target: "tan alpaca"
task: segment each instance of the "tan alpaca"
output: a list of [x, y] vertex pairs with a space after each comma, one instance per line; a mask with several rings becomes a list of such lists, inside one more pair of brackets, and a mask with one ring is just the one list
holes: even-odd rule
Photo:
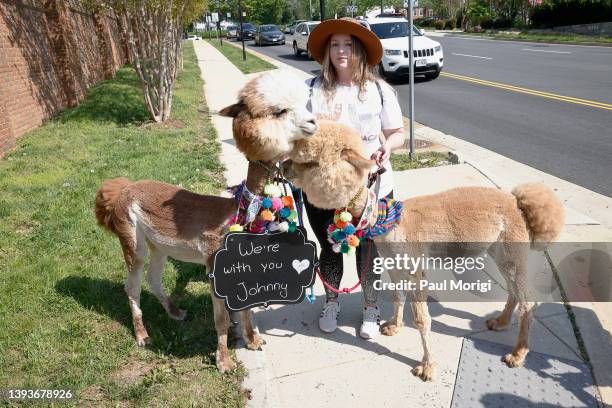
[[[211, 270], [211, 256], [221, 247], [230, 217], [237, 211], [234, 198], [200, 195], [169, 184], [150, 180], [132, 182], [124, 178], [106, 180], [97, 192], [95, 210], [98, 223], [119, 237], [129, 275], [125, 286], [131, 310], [137, 344], [144, 347], [150, 340], [143, 321], [140, 303], [141, 282], [146, 255], [150, 251], [150, 262], [147, 279], [151, 289], [172, 319], [183, 320], [187, 312], [176, 307], [163, 290], [162, 275], [168, 256], [181, 261], [205, 264], [207, 271]], [[309, 90], [300, 80], [283, 71], [275, 71], [250, 80], [240, 92], [238, 103], [224, 108], [219, 114], [233, 117], [233, 133], [236, 144], [250, 161], [246, 186], [254, 194], [262, 194], [267, 175], [265, 168], [288, 154], [295, 140], [312, 135], [317, 129], [314, 117], [305, 108]], [[230, 320], [223, 301], [213, 296], [214, 321], [218, 339], [216, 360], [218, 369], [223, 372], [235, 368], [227, 347], [227, 336]], [[250, 350], [259, 349], [264, 342], [253, 329], [249, 310], [240, 312], [245, 342]], [[278, 88], [280, 83], [295, 83], [291, 88]], [[254, 160], [262, 161], [264, 165], [253, 163]]]
[[[410, 243], [408, 256], [418, 257], [429, 250], [428, 243], [445, 242], [482, 243], [480, 251], [489, 253], [507, 282], [509, 294], [504, 310], [496, 317], [487, 321], [487, 328], [500, 331], [509, 325], [513, 312], [518, 304], [520, 326], [518, 339], [513, 351], [505, 356], [504, 360], [509, 367], [522, 365], [528, 351], [528, 334], [532, 319], [533, 304], [526, 299], [526, 270], [529, 245], [503, 245], [518, 242], [531, 243], [531, 249], [544, 249], [547, 244], [557, 239], [564, 223], [564, 211], [561, 203], [550, 189], [541, 184], [519, 185], [510, 193], [491, 188], [473, 187], [456, 188], [437, 194], [405, 199], [401, 222], [389, 234], [375, 238], [376, 243]], [[302, 188], [314, 205], [321, 208], [340, 208], [346, 206], [364, 183], [373, 162], [364, 158], [359, 135], [349, 128], [321, 120], [319, 124], [321, 131], [311, 138], [296, 142], [291, 158], [293, 162], [288, 175], [293, 178], [296, 185]], [[411, 304], [415, 326], [420, 332], [424, 353], [421, 363], [412, 372], [424, 380], [434, 380], [435, 362], [432, 355], [429, 337], [431, 322], [426, 300], [427, 291], [416, 291]], [[394, 314], [391, 320], [383, 325], [382, 332], [387, 335], [395, 335], [403, 324], [403, 312], [406, 293], [395, 292]], [[423, 270], [411, 275], [405, 271], [390, 270], [390, 277], [395, 283], [405, 279], [422, 279]], [[350, 211], [357, 217], [363, 213], [367, 194], [363, 194]], [[390, 245], [379, 245], [382, 257], [394, 257], [395, 253], [388, 253]], [[376, 219], [375, 214], [369, 221], [372, 226]]]

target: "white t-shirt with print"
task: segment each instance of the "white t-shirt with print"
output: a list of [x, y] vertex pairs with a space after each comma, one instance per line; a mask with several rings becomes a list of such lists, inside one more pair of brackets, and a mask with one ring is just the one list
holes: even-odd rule
[[[381, 95], [375, 83], [371, 81], [366, 82], [366, 92], [359, 98], [359, 85], [347, 86], [337, 84], [335, 96], [328, 102], [323, 90], [319, 77], [313, 87], [310, 103], [311, 112], [318, 118], [327, 118], [353, 128], [361, 135], [365, 150], [368, 158], [381, 147], [380, 136], [382, 129], [395, 129], [403, 127], [402, 113], [394, 90], [385, 81], [379, 81], [384, 101], [381, 105]], [[383, 163], [386, 171], [381, 177], [378, 199], [388, 195], [393, 189], [393, 172], [391, 164], [389, 160]], [[311, 86], [312, 78], [306, 81], [307, 87]], [[377, 171], [376, 164], [371, 171]]]

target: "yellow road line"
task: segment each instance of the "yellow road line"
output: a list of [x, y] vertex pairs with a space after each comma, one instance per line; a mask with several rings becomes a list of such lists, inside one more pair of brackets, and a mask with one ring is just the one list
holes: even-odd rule
[[512, 91], [520, 93], [528, 94], [566, 102], [578, 104], [598, 108], [608, 110], [612, 110], [612, 104], [577, 98], [561, 95], [525, 88], [515, 86], [501, 83], [483, 80], [476, 78], [450, 73], [446, 72], [442, 72], [441, 75], [451, 78], [475, 83], [483, 85]]

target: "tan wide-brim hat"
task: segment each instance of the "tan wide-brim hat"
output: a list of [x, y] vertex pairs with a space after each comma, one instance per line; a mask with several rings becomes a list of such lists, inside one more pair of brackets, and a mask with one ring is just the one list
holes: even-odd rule
[[357, 22], [356, 20], [348, 18], [332, 19], [321, 22], [311, 33], [308, 40], [308, 48], [312, 56], [317, 62], [322, 63], [325, 53], [326, 46], [329, 39], [333, 34], [345, 34], [353, 36], [360, 40], [366, 51], [368, 65], [373, 66], [377, 65], [381, 61], [383, 54], [383, 47], [378, 37], [371, 31]]

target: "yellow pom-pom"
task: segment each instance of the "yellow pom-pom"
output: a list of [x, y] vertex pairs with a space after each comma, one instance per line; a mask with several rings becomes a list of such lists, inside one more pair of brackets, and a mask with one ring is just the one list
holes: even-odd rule
[[230, 232], [240, 232], [244, 231], [244, 227], [242, 225], [238, 224], [234, 224], [230, 226], [229, 229]]

